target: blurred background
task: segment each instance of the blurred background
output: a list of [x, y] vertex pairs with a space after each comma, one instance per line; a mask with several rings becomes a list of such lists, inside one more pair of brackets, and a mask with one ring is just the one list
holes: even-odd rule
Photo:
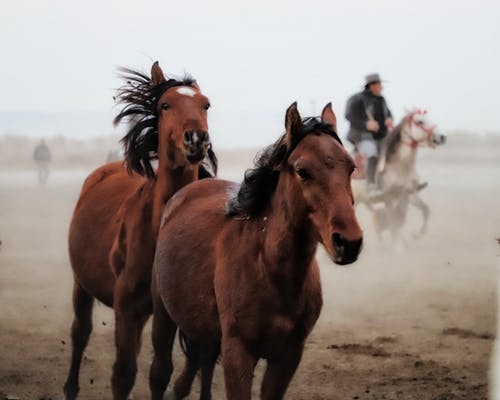
[[[187, 71], [196, 78], [212, 102], [211, 127], [217, 147], [263, 146], [283, 130], [283, 113], [290, 103], [297, 100], [303, 115], [318, 115], [325, 103], [332, 101], [337, 115], [342, 116], [347, 98], [363, 87], [365, 74], [378, 71], [386, 81], [384, 93], [397, 120], [402, 118], [405, 109], [416, 106], [428, 109], [441, 128], [448, 131], [459, 130], [482, 134], [500, 132], [497, 114], [497, 94], [500, 89], [499, 23], [500, 5], [495, 1], [484, 0], [474, 3], [447, 0], [410, 2], [393, 0], [371, 1], [255, 1], [249, 2], [219, 1], [152, 2], [118, 1], [77, 3], [53, 0], [21, 1], [2, 3], [0, 43], [3, 55], [0, 70], [3, 82], [0, 99], [0, 134], [36, 136], [64, 135], [75, 139], [118, 133], [111, 127], [111, 118], [116, 112], [112, 97], [120, 83], [115, 67], [126, 66], [149, 71], [153, 61], [158, 60], [167, 74], [181, 76]], [[339, 117], [341, 133], [347, 128], [344, 119]]]
[[[444, 0], [316, 1], [93, 1], [84, 2], [19, 0], [0, 4], [0, 78], [0, 354], [0, 398], [25, 399], [59, 398], [68, 366], [72, 276], [67, 254], [67, 229], [82, 183], [88, 173], [119, 153], [124, 127], [112, 127], [112, 119], [119, 111], [112, 98], [120, 84], [116, 67], [125, 66], [148, 72], [157, 59], [168, 77], [192, 74], [212, 103], [209, 113], [210, 134], [221, 164], [220, 176], [239, 181], [260, 148], [271, 143], [283, 132], [285, 109], [296, 100], [302, 115], [318, 115], [326, 103], [332, 101], [342, 138], [349, 128], [344, 116], [347, 98], [363, 88], [365, 75], [378, 71], [384, 80], [384, 95], [397, 123], [413, 106], [428, 110], [431, 119], [449, 137], [446, 144], [435, 149], [420, 149], [417, 167], [422, 180], [430, 184], [421, 194], [431, 209], [429, 233], [417, 241], [412, 238], [421, 221], [417, 211], [410, 211], [405, 229], [406, 247], [396, 248], [389, 237], [376, 238], [371, 212], [361, 206], [356, 209], [365, 233], [365, 248], [359, 261], [349, 269], [334, 267], [321, 249], [318, 253], [324, 290], [325, 308], [306, 348], [303, 361], [288, 392], [290, 399], [497, 399], [495, 381], [490, 375], [497, 319], [496, 238], [500, 237], [500, 118], [498, 113], [500, 84], [500, 1], [484, 0], [473, 2]], [[82, 367], [82, 398], [97, 399], [110, 398], [110, 372], [114, 356], [112, 311], [102, 306], [96, 308], [93, 333]], [[134, 395], [136, 399], [148, 398], [147, 371], [151, 356], [148, 324]], [[49, 175], [41, 186], [32, 152], [43, 138], [51, 151]], [[214, 384], [215, 398], [222, 398], [223, 380], [218, 367]], [[177, 348], [176, 365], [183, 361]]]

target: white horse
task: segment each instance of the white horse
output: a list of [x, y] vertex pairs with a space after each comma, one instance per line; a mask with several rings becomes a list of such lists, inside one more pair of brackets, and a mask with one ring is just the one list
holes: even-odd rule
[[[353, 192], [356, 203], [364, 203], [373, 213], [376, 233], [380, 235], [384, 230], [389, 230], [394, 238], [398, 238], [401, 229], [405, 223], [408, 205], [411, 204], [419, 209], [423, 216], [423, 223], [417, 237], [426, 232], [430, 209], [419, 195], [419, 191], [427, 185], [420, 183], [416, 169], [417, 152], [419, 147], [425, 146], [433, 148], [437, 145], [445, 143], [446, 139], [444, 135], [437, 132], [436, 128], [429, 118], [426, 111], [416, 110], [410, 112], [403, 118], [402, 122], [391, 131], [383, 142], [377, 170], [377, 181], [382, 193], [374, 198], [369, 196], [365, 179], [352, 179]], [[358, 163], [361, 157], [356, 156]]]

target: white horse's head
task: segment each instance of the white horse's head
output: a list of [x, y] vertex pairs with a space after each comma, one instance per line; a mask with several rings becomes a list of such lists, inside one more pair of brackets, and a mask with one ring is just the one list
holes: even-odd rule
[[440, 132], [438, 130], [436, 126], [429, 117], [426, 110], [417, 109], [411, 111], [406, 115], [405, 120], [406, 129], [403, 131], [407, 138], [401, 138], [404, 140], [408, 140], [410, 145], [413, 146], [426, 145], [430, 147], [434, 147], [438, 145], [446, 143], [446, 136]]

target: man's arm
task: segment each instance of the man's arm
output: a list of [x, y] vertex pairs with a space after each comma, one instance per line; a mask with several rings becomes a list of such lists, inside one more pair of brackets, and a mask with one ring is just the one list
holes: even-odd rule
[[393, 127], [393, 118], [391, 110], [389, 109], [385, 100], [385, 97], [384, 100], [384, 107], [386, 111], [386, 115], [385, 124], [388, 129], [392, 129]]
[[351, 126], [359, 130], [366, 129], [366, 118], [363, 105], [361, 99], [359, 95], [353, 95], [348, 101], [346, 108], [345, 117], [351, 124]]

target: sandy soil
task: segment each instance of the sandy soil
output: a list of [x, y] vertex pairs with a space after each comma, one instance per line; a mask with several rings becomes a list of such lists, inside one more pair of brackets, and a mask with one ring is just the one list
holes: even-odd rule
[[[429, 234], [417, 241], [411, 240], [411, 232], [418, 227], [418, 215], [412, 211], [408, 223], [409, 248], [397, 251], [388, 240], [382, 243], [375, 240], [369, 213], [361, 207], [359, 215], [365, 230], [365, 250], [356, 265], [345, 268], [335, 266], [319, 251], [325, 303], [321, 318], [309, 339], [302, 362], [287, 393], [287, 399], [319, 400], [324, 399], [387, 399], [480, 400], [488, 397], [488, 373], [496, 323], [496, 302], [495, 237], [500, 236], [500, 211], [498, 207], [500, 174], [499, 162], [453, 162], [452, 148], [425, 154], [421, 172], [430, 185], [423, 195], [432, 210]], [[68, 223], [86, 170], [53, 171], [46, 188], [37, 186], [34, 171], [4, 171], [0, 176], [0, 399], [60, 399], [70, 357], [69, 332], [71, 321], [71, 276], [66, 247]], [[95, 309], [93, 334], [82, 366], [80, 399], [110, 399], [110, 373], [114, 355], [112, 311], [99, 304]], [[147, 376], [151, 352], [148, 323], [139, 364], [139, 372], [133, 393], [134, 399], [148, 399]], [[223, 176], [238, 178], [253, 156], [246, 152], [244, 157], [229, 154], [221, 155]], [[220, 366], [218, 366], [213, 387], [214, 399], [222, 399], [224, 386]], [[254, 387], [256, 399], [264, 364], [259, 362]], [[179, 367], [184, 360], [176, 347], [175, 366]], [[191, 399], [197, 398], [198, 384], [196, 382]], [[447, 155], [446, 162], [441, 162], [439, 152]]]

